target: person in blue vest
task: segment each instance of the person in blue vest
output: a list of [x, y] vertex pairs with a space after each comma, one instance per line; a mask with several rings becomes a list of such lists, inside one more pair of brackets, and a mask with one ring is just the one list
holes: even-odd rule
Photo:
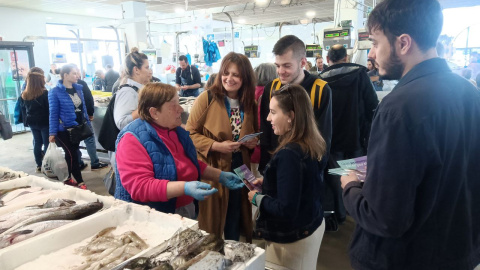
[[203, 200], [218, 191], [209, 184], [200, 182], [200, 178], [218, 182], [230, 189], [241, 189], [244, 185], [241, 178], [230, 172], [225, 172], [212, 167], [197, 159], [197, 152], [188, 132], [181, 127], [181, 115], [183, 110], [179, 103], [179, 97], [175, 87], [161, 83], [147, 83], [139, 94], [138, 109], [139, 119], [135, 120], [122, 129], [117, 138], [116, 145], [116, 181], [115, 198], [129, 202], [147, 205], [159, 211], [169, 213], [175, 213], [188, 218], [195, 218], [195, 208], [192, 199]]

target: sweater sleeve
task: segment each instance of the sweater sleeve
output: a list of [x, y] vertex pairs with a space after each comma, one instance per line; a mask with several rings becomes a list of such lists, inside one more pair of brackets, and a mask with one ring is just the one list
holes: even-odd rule
[[142, 202], [150, 202], [167, 201], [167, 188], [168, 180], [159, 180], [154, 177], [154, 170], [153, 163], [145, 148], [141, 144], [132, 134], [126, 133], [118, 144], [116, 154], [116, 164], [122, 184], [134, 200]]
[[204, 162], [200, 160], [198, 160], [200, 169], [200, 175], [204, 175], [203, 174], [205, 170], [208, 166], [209, 165]]
[[87, 113], [89, 116], [93, 116], [94, 112], [94, 100], [91, 91], [86, 83], [82, 83], [83, 89], [82, 89], [85, 101], [86, 109], [87, 109]]
[[55, 89], [50, 90], [48, 94], [49, 110], [49, 136], [53, 136], [57, 135], [59, 122], [59, 110], [60, 110], [59, 106], [59, 102], [57, 92], [58, 92], [57, 88], [53, 88]]
[[301, 199], [300, 196], [303, 186], [302, 180], [303, 175], [301, 161], [300, 157], [291, 150], [283, 149], [276, 154], [277, 166], [276, 178], [277, 184], [277, 197], [275, 198], [269, 196], [265, 196], [262, 201], [260, 211], [264, 211], [270, 215], [275, 217], [284, 218], [295, 219], [301, 206], [300, 203]]
[[119, 130], [121, 130], [128, 124], [133, 121], [132, 112], [136, 110], [138, 105], [138, 95], [134, 89], [125, 87], [117, 91], [116, 95], [114, 107], [114, 120], [116, 125]]

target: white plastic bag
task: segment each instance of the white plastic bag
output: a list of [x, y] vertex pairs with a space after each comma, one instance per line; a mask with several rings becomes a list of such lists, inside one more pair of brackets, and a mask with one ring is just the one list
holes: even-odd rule
[[63, 181], [67, 180], [68, 176], [68, 167], [62, 152], [58, 149], [56, 144], [51, 142], [49, 145], [47, 150], [43, 159], [41, 170], [47, 177], [52, 178], [58, 178], [59, 181]]

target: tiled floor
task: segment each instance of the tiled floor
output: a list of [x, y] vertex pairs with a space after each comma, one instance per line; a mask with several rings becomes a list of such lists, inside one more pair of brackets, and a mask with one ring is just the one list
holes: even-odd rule
[[[338, 270], [351, 269], [347, 253], [349, 241], [355, 225], [352, 219], [348, 217], [346, 222], [340, 226], [339, 232], [326, 232], [324, 236], [319, 255], [317, 266], [317, 270]], [[42, 174], [36, 174], [35, 171], [36, 168], [32, 148], [32, 136], [30, 132], [16, 135], [11, 139], [6, 141], [0, 140], [0, 166], [5, 167], [35, 175], [42, 176]], [[89, 166], [82, 171], [82, 175], [89, 190], [101, 195], [108, 195], [102, 180], [104, 176], [108, 171], [110, 167], [99, 170], [92, 171]], [[260, 246], [264, 245], [263, 241], [255, 242]]]

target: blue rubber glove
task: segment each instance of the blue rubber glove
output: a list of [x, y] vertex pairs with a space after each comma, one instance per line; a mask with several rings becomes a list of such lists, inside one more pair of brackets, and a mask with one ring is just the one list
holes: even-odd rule
[[222, 171], [219, 178], [219, 182], [223, 185], [229, 189], [234, 190], [242, 188], [244, 185], [242, 179], [235, 174], [230, 172], [226, 172]]
[[214, 188], [212, 188], [209, 184], [197, 181], [192, 181], [190, 182], [186, 182], [184, 186], [184, 194], [192, 197], [199, 201], [204, 200], [206, 196], [209, 196], [217, 192], [218, 192], [218, 190]]

